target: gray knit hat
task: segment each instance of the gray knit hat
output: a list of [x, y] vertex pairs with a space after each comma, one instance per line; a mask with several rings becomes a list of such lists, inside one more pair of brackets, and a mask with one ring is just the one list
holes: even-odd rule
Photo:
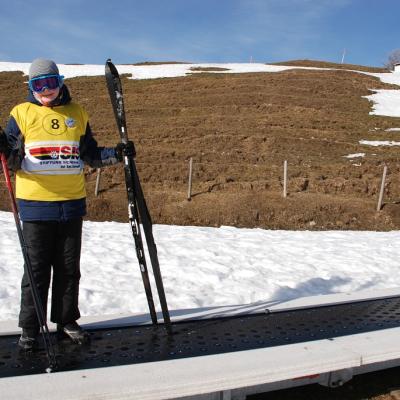
[[40, 76], [47, 75], [53, 75], [53, 74], [57, 75], [59, 74], [59, 70], [57, 66], [54, 61], [41, 58], [38, 58], [33, 61], [30, 66], [29, 71], [29, 79], [32, 79]]

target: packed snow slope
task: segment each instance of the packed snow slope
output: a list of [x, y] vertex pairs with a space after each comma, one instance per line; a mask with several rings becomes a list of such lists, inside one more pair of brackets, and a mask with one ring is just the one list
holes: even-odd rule
[[[190, 227], [155, 225], [154, 231], [169, 307], [174, 310], [245, 304], [266, 301], [283, 301], [305, 296], [382, 289], [400, 287], [400, 276], [398, 272], [398, 261], [400, 257], [399, 232], [355, 232], [331, 231], [321, 232], [299, 231], [275, 231], [256, 229]], [[82, 271], [80, 298], [81, 311], [83, 315], [97, 315], [127, 313], [146, 314], [148, 310], [129, 224], [113, 222], [88, 222], [84, 223], [81, 267]], [[17, 319], [19, 308], [20, 282], [23, 262], [13, 219], [11, 213], [0, 212], [0, 255], [0, 271], [2, 278], [0, 290], [0, 320]]]

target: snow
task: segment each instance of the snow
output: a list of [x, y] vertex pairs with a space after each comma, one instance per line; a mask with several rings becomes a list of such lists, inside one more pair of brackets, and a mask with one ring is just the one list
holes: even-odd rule
[[394, 71], [396, 72], [378, 73], [367, 73], [365, 74], [370, 75], [378, 78], [384, 83], [396, 85], [400, 85], [400, 71]]
[[[240, 305], [268, 300], [283, 301], [305, 296], [338, 293], [352, 293], [368, 289], [372, 291], [400, 287], [400, 276], [397, 271], [400, 248], [397, 244], [400, 232], [308, 231], [275, 231], [256, 229], [190, 227], [155, 225], [154, 232], [169, 305], [171, 310], [231, 305]], [[82, 315], [100, 315], [124, 313], [148, 313], [147, 305], [129, 224], [113, 222], [85, 222], [83, 230], [82, 269], [80, 304]], [[2, 277], [0, 288], [0, 320], [17, 320], [19, 308], [20, 284], [23, 262], [12, 214], [0, 211], [0, 273]], [[117, 65], [119, 72], [131, 74], [134, 79], [144, 79], [183, 76], [194, 72], [193, 68], [228, 68], [230, 73], [259, 72], [277, 72], [296, 67], [276, 66], [251, 63], [247, 64], [176, 64], [136, 66], [130, 65]], [[380, 115], [400, 116], [400, 90], [374, 90], [375, 94], [366, 97], [375, 104], [373, 113]], [[59, 65], [61, 74], [66, 77], [104, 75], [104, 65]], [[27, 75], [30, 63], [14, 63], [0, 62], [0, 71], [21, 71]], [[384, 82], [400, 85], [400, 73], [371, 74]], [[400, 142], [362, 140], [361, 144], [374, 146], [383, 145], [400, 145]], [[349, 158], [362, 157], [364, 153], [345, 155]]]
[[[305, 296], [385, 289], [400, 287], [400, 276], [397, 272], [400, 248], [397, 244], [400, 232], [308, 231], [275, 231], [259, 229], [242, 229], [224, 226], [219, 228], [154, 225], [154, 233], [169, 306], [171, 310], [246, 304], [268, 300], [283, 301]], [[82, 269], [80, 303], [82, 315], [100, 315], [124, 313], [147, 313], [148, 311], [130, 227], [128, 223], [86, 221], [83, 228]], [[16, 319], [19, 311], [20, 282], [23, 263], [12, 213], [0, 212], [0, 222], [2, 229], [0, 235], [0, 271], [2, 279], [0, 290], [0, 320]]]
[[[237, 73], [264, 72], [278, 72], [295, 68], [288, 66], [269, 65], [258, 63], [234, 63], [228, 64], [206, 63], [200, 64], [170, 64], [148, 65], [116, 65], [120, 74], [131, 74], [133, 79], [151, 79], [173, 77], [182, 77], [194, 73], [200, 73], [194, 69], [201, 68], [224, 69], [220, 71], [208, 71], [211, 72]], [[80, 65], [58, 64], [60, 72], [66, 79], [81, 76], [95, 76], [104, 75], [104, 65]], [[28, 74], [30, 63], [22, 63], [0, 62], [0, 72], [5, 71], [22, 71], [26, 76]], [[302, 67], [308, 69], [317, 69], [310, 67]]]
[[386, 90], [382, 89], [380, 90], [374, 90], [375, 93], [371, 95], [364, 97], [366, 98], [374, 103], [373, 110], [369, 113], [372, 115], [379, 115], [393, 117], [400, 117], [400, 90]]
[[377, 141], [367, 140], [360, 140], [359, 143], [363, 145], [374, 146], [374, 147], [381, 146], [400, 146], [400, 142], [395, 141], [391, 141], [385, 140], [381, 141], [375, 140]]
[[365, 153], [352, 153], [354, 154], [350, 154], [342, 157], [351, 159], [356, 158], [365, 157]]

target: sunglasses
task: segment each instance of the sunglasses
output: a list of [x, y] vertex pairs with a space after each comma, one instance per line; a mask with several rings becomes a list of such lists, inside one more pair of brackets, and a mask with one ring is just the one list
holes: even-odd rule
[[63, 81], [64, 76], [54, 74], [52, 75], [47, 75], [35, 78], [29, 80], [29, 86], [32, 91], [40, 93], [47, 89], [51, 90], [62, 87]]

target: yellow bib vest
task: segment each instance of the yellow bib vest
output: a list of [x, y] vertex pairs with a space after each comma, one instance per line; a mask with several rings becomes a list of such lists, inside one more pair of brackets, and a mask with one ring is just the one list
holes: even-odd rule
[[83, 108], [77, 104], [72, 102], [66, 105], [51, 107], [40, 106], [27, 102], [16, 106], [11, 112], [23, 136], [25, 149], [25, 156], [22, 162], [21, 169], [16, 172], [16, 197], [20, 199], [42, 201], [57, 201], [78, 199], [86, 197], [83, 169], [83, 163], [80, 158], [79, 147], [80, 139], [85, 133], [88, 120], [87, 114]]

